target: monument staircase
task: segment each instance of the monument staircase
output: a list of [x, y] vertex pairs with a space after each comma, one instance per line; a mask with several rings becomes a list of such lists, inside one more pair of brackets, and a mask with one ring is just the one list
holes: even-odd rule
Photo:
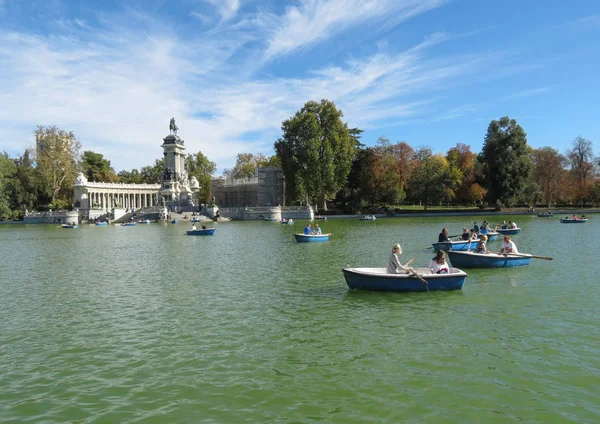
[[155, 206], [151, 207], [136, 209], [134, 213], [130, 212], [111, 222], [114, 223], [123, 223], [132, 221], [134, 222], [146, 220], [155, 221], [159, 219], [160, 215], [160, 208]]

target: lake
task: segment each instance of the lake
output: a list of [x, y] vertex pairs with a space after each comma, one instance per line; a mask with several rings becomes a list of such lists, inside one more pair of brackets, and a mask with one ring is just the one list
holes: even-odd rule
[[[189, 225], [87, 226], [72, 230], [40, 225], [0, 225], [0, 422], [288, 423], [323, 422], [329, 423], [600, 422], [600, 327], [598, 323], [599, 285], [593, 250], [600, 230], [600, 215], [595, 215], [585, 224], [559, 224], [559, 217], [511, 216], [488, 217], [492, 223], [514, 218], [523, 231], [513, 238], [521, 252], [554, 257], [553, 261], [534, 259], [528, 268], [470, 270], [462, 291], [405, 294], [349, 291], [340, 270], [345, 266], [386, 266], [393, 243], [402, 243], [401, 262], [414, 257], [414, 266], [426, 267], [434, 252], [428, 249], [445, 226], [453, 236], [483, 217], [387, 218], [365, 223], [354, 219], [330, 219], [318, 224], [333, 237], [326, 243], [295, 243], [292, 233], [301, 232], [307, 221], [298, 220], [293, 226], [270, 222], [217, 223], [214, 237], [185, 237]], [[499, 250], [501, 241], [487, 243], [490, 250]]]

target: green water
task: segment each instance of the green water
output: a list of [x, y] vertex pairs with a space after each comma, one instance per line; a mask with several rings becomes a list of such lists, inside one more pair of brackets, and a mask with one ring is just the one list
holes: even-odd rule
[[[403, 244], [402, 261], [414, 258], [416, 266], [427, 266], [433, 251], [426, 249], [445, 225], [453, 235], [480, 217], [390, 218], [367, 223], [352, 219], [327, 220], [320, 225], [334, 236], [326, 243], [295, 243], [292, 234], [303, 229], [305, 220], [291, 226], [268, 222], [220, 222], [213, 237], [184, 237], [185, 226], [156, 224], [131, 227], [83, 227], [73, 230], [37, 225], [0, 227], [0, 422], [286, 423], [323, 422], [329, 423], [600, 422], [600, 332], [597, 310], [600, 299], [595, 244], [600, 228], [600, 216], [593, 216], [587, 224], [560, 224], [557, 218], [516, 217], [523, 231], [513, 238], [522, 252], [554, 257], [554, 261], [536, 260], [527, 268], [470, 271], [462, 291], [405, 294], [348, 291], [340, 268], [347, 266], [385, 266], [394, 241]], [[498, 250], [501, 242], [489, 242], [487, 247]]]

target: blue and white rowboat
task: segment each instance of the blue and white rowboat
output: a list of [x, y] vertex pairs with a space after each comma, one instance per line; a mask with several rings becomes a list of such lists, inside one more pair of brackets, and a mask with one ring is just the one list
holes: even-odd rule
[[469, 250], [471, 248], [475, 248], [479, 240], [477, 238], [476, 240], [466, 241], [461, 240], [459, 241], [440, 242], [432, 244], [434, 250], [436, 251], [443, 250], [448, 251], [452, 250], [465, 251]]
[[359, 219], [359, 220], [364, 221], [375, 221], [376, 219], [377, 218], [373, 215], [369, 215], [367, 216], [361, 216]]
[[350, 289], [360, 289], [378, 291], [411, 292], [420, 292], [438, 290], [457, 290], [461, 289], [467, 276], [465, 272], [456, 268], [450, 268], [450, 272], [445, 274], [432, 274], [428, 268], [415, 268], [416, 274], [424, 280], [423, 281], [413, 274], [409, 273], [401, 274], [388, 274], [386, 268], [351, 268], [349, 267], [342, 270], [347, 284]]
[[331, 234], [330, 233], [317, 235], [308, 235], [300, 233], [296, 233], [298, 234], [294, 234], [294, 236], [297, 242], [319, 242], [328, 241]]
[[62, 224], [62, 226], [60, 227], [67, 229], [75, 229], [79, 227], [77, 225], [67, 224]]
[[563, 223], [583, 223], [588, 221], [588, 219], [560, 219], [560, 222]]
[[130, 223], [126, 223], [120, 224], [123, 226], [136, 226], [136, 223], [134, 222], [128, 222]]
[[478, 233], [478, 236], [485, 235], [488, 237], [488, 241], [494, 241], [498, 238], [499, 234], [498, 232], [491, 230], [483, 231], [483, 230]]
[[186, 231], [187, 235], [194, 236], [200, 236], [213, 235], [215, 230], [214, 228], [206, 228], [208, 229], [204, 229], [190, 230]]
[[107, 222], [95, 222], [95, 225], [98, 226], [106, 226], [108, 225]]
[[513, 267], [525, 266], [529, 265], [532, 259], [532, 255], [528, 254], [512, 254], [480, 253], [461, 251], [448, 251], [447, 254], [452, 266], [462, 268], [490, 268]]
[[511, 229], [496, 229], [496, 233], [497, 232], [504, 235], [512, 235], [519, 234], [521, 230], [521, 228], [513, 228]]

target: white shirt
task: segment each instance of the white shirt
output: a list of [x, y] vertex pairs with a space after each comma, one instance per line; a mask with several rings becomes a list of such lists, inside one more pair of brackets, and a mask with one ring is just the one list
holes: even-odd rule
[[501, 250], [504, 253], [518, 253], [518, 250], [514, 242], [512, 240], [508, 242], [503, 242]]
[[433, 274], [434, 273], [439, 273], [442, 271], [449, 272], [449, 268], [447, 263], [444, 260], [444, 263], [440, 264], [436, 261], [432, 259], [430, 262], [429, 267]]

